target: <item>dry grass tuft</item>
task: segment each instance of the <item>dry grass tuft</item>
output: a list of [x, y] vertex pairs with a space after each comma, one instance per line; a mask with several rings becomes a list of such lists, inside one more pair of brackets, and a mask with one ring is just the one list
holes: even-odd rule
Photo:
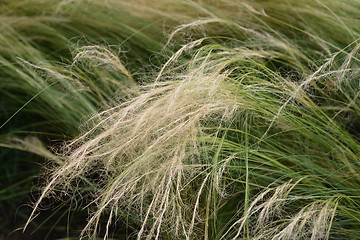
[[[97, 210], [90, 219], [84, 231], [91, 231], [95, 236], [100, 217], [106, 209], [110, 209], [109, 224], [114, 216], [119, 215], [119, 208], [135, 207], [143, 223], [137, 237], [158, 238], [163, 225], [173, 229], [181, 235], [190, 238], [197, 213], [195, 205], [190, 212], [187, 202], [197, 205], [199, 197], [204, 189], [208, 176], [201, 176], [203, 183], [200, 189], [192, 189], [191, 181], [199, 181], [197, 175], [200, 169], [208, 166], [199, 157], [202, 153], [198, 138], [205, 138], [210, 133], [205, 134], [202, 130], [209, 120], [220, 123], [228, 120], [234, 115], [239, 104], [230, 89], [226, 80], [227, 73], [214, 72], [209, 74], [208, 69], [200, 68], [187, 75], [182, 75], [180, 79], [156, 83], [145, 87], [140, 95], [132, 100], [94, 116], [92, 120], [101, 119], [90, 130], [66, 146], [71, 154], [64, 156], [67, 162], [53, 173], [50, 183], [45, 189], [35, 208], [56, 186], [69, 186], [72, 182], [96, 169], [99, 178], [91, 181], [99, 181], [98, 186], [100, 190], [96, 194], [94, 202], [97, 206]], [[184, 192], [194, 191], [193, 197], [187, 196], [184, 200]]]
[[[222, 237], [221, 239], [237, 239], [242, 237], [246, 237], [245, 226], [248, 222], [254, 223], [248, 236], [252, 239], [270, 239], [274, 240], [309, 239], [313, 240], [318, 239], [329, 239], [329, 235], [332, 222], [333, 222], [339, 199], [334, 197], [323, 200], [313, 200], [319, 197], [308, 197], [294, 196], [290, 195], [291, 192], [302, 179], [294, 183], [289, 182], [277, 187], [267, 189], [257, 196], [251, 203], [248, 209], [244, 214], [244, 216], [235, 222]], [[302, 208], [295, 214], [287, 215], [289, 211], [285, 208], [294, 208], [298, 200], [309, 203]], [[232, 235], [237, 228], [236, 235]]]

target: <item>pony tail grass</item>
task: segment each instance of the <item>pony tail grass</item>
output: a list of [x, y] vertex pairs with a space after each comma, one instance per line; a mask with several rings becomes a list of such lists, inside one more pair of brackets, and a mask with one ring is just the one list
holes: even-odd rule
[[[275, 5], [282, 10], [278, 16], [271, 3], [234, 2], [245, 18], [238, 19], [234, 16], [224, 16], [222, 10], [213, 14], [214, 5], [194, 2], [189, 4], [207, 17], [182, 25], [172, 33], [166, 47], [179, 40], [178, 35], [191, 36], [185, 44], [177, 47], [169, 58], [153, 76], [151, 83], [137, 84], [131, 71], [111, 51], [98, 45], [81, 47], [74, 55], [74, 65], [82, 63], [84, 68], [96, 73], [112, 72], [103, 79], [99, 73], [99, 81], [111, 81], [121, 89], [113, 95], [124, 94], [119, 101], [112, 101], [85, 123], [80, 135], [63, 146], [58, 166], [54, 168], [31, 216], [45, 198], [59, 191], [72, 194], [89, 196], [89, 219], [81, 234], [83, 238], [103, 235], [105, 239], [109, 237], [111, 225], [120, 219], [129, 219], [136, 227], [135, 234], [137, 239], [239, 239], [329, 239], [332, 229], [339, 235], [352, 235], [346, 221], [358, 223], [359, 215], [356, 211], [358, 204], [356, 197], [359, 188], [359, 140], [342, 121], [358, 109], [358, 86], [354, 84], [358, 76], [357, 41], [346, 47], [345, 42], [356, 37], [357, 26], [350, 26], [330, 9], [325, 0], [310, 13], [308, 8], [316, 5], [300, 6], [296, 1], [280, 2]], [[339, 36], [330, 32], [317, 32], [310, 22], [328, 16], [317, 27], [333, 23], [341, 29]], [[204, 26], [197, 32], [197, 24]], [[296, 24], [297, 19], [306, 25]], [[350, 10], [346, 3], [343, 9]], [[346, 220], [336, 218], [337, 214]]]

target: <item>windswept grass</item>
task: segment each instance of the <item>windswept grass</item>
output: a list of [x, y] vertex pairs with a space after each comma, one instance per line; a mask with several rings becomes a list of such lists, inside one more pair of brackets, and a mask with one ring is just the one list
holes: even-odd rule
[[[129, 86], [135, 86], [141, 75], [149, 70], [135, 66], [148, 65], [159, 65], [159, 59], [150, 59], [150, 55], [163, 49], [160, 17], [157, 22], [146, 22], [127, 12], [122, 12], [120, 6], [108, 5], [101, 1], [37, 1], [3, 1], [0, 5], [0, 47], [1, 51], [0, 58], [0, 113], [1, 148], [1, 152], [3, 167], [1, 171], [1, 206], [4, 213], [8, 207], [12, 206], [9, 214], [5, 214], [0, 217], [2, 223], [0, 232], [5, 232], [3, 238], [29, 216], [24, 207], [17, 207], [28, 202], [27, 196], [31, 196], [30, 192], [36, 189], [30, 187], [33, 183], [34, 175], [39, 175], [39, 160], [42, 164], [44, 159], [5, 149], [10, 147], [9, 142], [15, 137], [25, 138], [29, 134], [36, 136], [44, 142], [48, 149], [53, 145], [65, 139], [71, 139], [79, 133], [78, 127], [86, 117], [112, 105], [113, 99], [124, 100], [133, 95], [136, 90], [128, 91]], [[27, 147], [24, 150], [37, 151], [39, 148]], [[110, 59], [102, 59], [105, 51]], [[118, 72], [118, 67], [123, 64], [123, 71]], [[39, 234], [37, 238], [46, 237]], [[13, 233], [10, 237], [17, 238]], [[131, 75], [126, 69], [131, 69]], [[17, 226], [12, 226], [15, 221]], [[116, 66], [116, 72], [112, 66]]]
[[[110, 67], [106, 70], [101, 68], [102, 62], [115, 61], [109, 64], [126, 64], [128, 68], [134, 69], [134, 66], [149, 65], [151, 53], [160, 51], [162, 47], [161, 39], [162, 35], [160, 27], [154, 23], [145, 22], [128, 12], [121, 12], [121, 2], [115, 6], [106, 4], [99, 1], [59, 1], [55, 0], [46, 2], [32, 1], [10, 1], [1, 5], [1, 67], [1, 84], [2, 102], [7, 102], [11, 106], [5, 109], [4, 120], [9, 119], [16, 110], [25, 105], [24, 110], [42, 122], [43, 131], [48, 131], [56, 133], [64, 133], [68, 136], [72, 136], [77, 133], [77, 128], [84, 116], [94, 113], [105, 104], [114, 98], [117, 92], [136, 78], [136, 74], [147, 70], [133, 70], [135, 76], [131, 76], [125, 68], [120, 72], [113, 72]], [[113, 54], [112, 59], [102, 59], [102, 52], [111, 50]], [[92, 60], [88, 59], [92, 53]], [[155, 59], [152, 64], [157, 64]]]
[[[356, 1], [229, 1], [205, 2], [164, 0], [155, 5], [145, 1], [135, 1], [133, 6], [119, 1], [125, 8], [124, 12], [145, 20], [166, 19], [164, 29], [173, 29], [162, 53], [169, 54], [168, 46], [175, 51], [160, 68], [149, 66], [148, 78], [141, 85], [133, 73], [143, 66], [132, 65], [131, 59], [135, 58], [137, 62], [146, 63], [146, 56], [140, 61], [130, 52], [128, 64], [110, 47], [89, 44], [75, 48], [67, 66], [20, 57], [21, 69], [33, 69], [30, 83], [43, 84], [40, 89], [50, 88], [34, 98], [38, 102], [33, 108], [42, 117], [56, 113], [70, 121], [60, 120], [58, 125], [74, 134], [83, 115], [92, 116], [80, 128], [80, 135], [56, 150], [56, 154], [45, 151], [34, 151], [52, 160], [49, 176], [27, 224], [34, 218], [42, 201], [55, 195], [67, 199], [71, 196], [85, 200], [90, 213], [87, 223], [80, 236], [86, 238], [111, 238], [112, 232], [123, 231], [115, 227], [117, 222], [126, 222], [132, 232], [126, 238], [149, 239], [359, 239], [360, 158], [359, 129], [359, 22], [356, 9], [360, 7]], [[9, 145], [30, 151], [37, 145], [21, 140], [13, 140]], [[154, 35], [139, 36], [144, 43], [140, 45], [144, 50]], [[107, 8], [116, 2], [108, 1], [102, 5], [111, 19], [113, 9]], [[89, 1], [86, 6], [97, 6], [97, 1]], [[42, 53], [39, 47], [31, 46], [33, 50]], [[117, 28], [112, 25], [106, 25], [110, 31]], [[131, 39], [130, 47], [138, 41]], [[127, 25], [134, 22], [122, 19]]]

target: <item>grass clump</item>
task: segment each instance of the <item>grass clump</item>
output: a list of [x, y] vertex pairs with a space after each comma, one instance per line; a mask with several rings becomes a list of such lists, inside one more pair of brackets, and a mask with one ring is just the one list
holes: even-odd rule
[[[56, 156], [50, 156], [54, 161], [47, 183], [34, 207], [33, 217], [44, 199], [54, 195], [85, 197], [90, 216], [81, 234], [82, 238], [111, 237], [117, 222], [125, 220], [132, 233], [127, 238], [152, 239], [359, 239], [359, 137], [358, 130], [359, 90], [358, 27], [356, 15], [357, 2], [323, 1], [224, 1], [220, 3], [189, 1], [174, 2], [172, 18], [162, 8], [173, 1], [164, 1], [157, 7], [144, 2], [138, 12], [148, 10], [153, 14], [145, 19], [164, 17], [169, 21], [168, 29], [182, 18], [190, 21], [174, 29], [166, 46], [175, 45], [174, 52], [162, 66], [149, 76], [154, 80], [138, 84], [131, 71], [131, 65], [126, 65], [109, 49], [98, 45], [79, 47], [73, 58], [73, 71], [48, 67], [36, 67], [64, 84], [77, 91], [81, 103], [92, 103], [101, 100], [101, 105], [87, 112], [93, 115], [83, 126], [78, 137], [65, 143]], [[190, 14], [183, 11], [183, 5], [195, 10]], [[19, 141], [18, 148], [25, 148], [27, 143]], [[130, 13], [134, 8], [124, 3]], [[35, 66], [24, 59], [26, 65]], [[42, 81], [41, 75], [35, 72], [36, 76]], [[79, 77], [83, 73], [90, 78]], [[92, 84], [95, 78], [100, 84]], [[330, 30], [335, 26], [339, 31]]]

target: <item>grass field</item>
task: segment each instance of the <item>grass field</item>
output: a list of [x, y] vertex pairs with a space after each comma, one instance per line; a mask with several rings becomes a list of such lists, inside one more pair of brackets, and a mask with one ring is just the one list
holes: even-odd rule
[[238, 239], [360, 239], [360, 54], [360, 2], [356, 0], [217, 0], [135, 0], [131, 1], [121, 0], [9, 0], [0, 2], [0, 155], [2, 166], [0, 173], [0, 239]]

